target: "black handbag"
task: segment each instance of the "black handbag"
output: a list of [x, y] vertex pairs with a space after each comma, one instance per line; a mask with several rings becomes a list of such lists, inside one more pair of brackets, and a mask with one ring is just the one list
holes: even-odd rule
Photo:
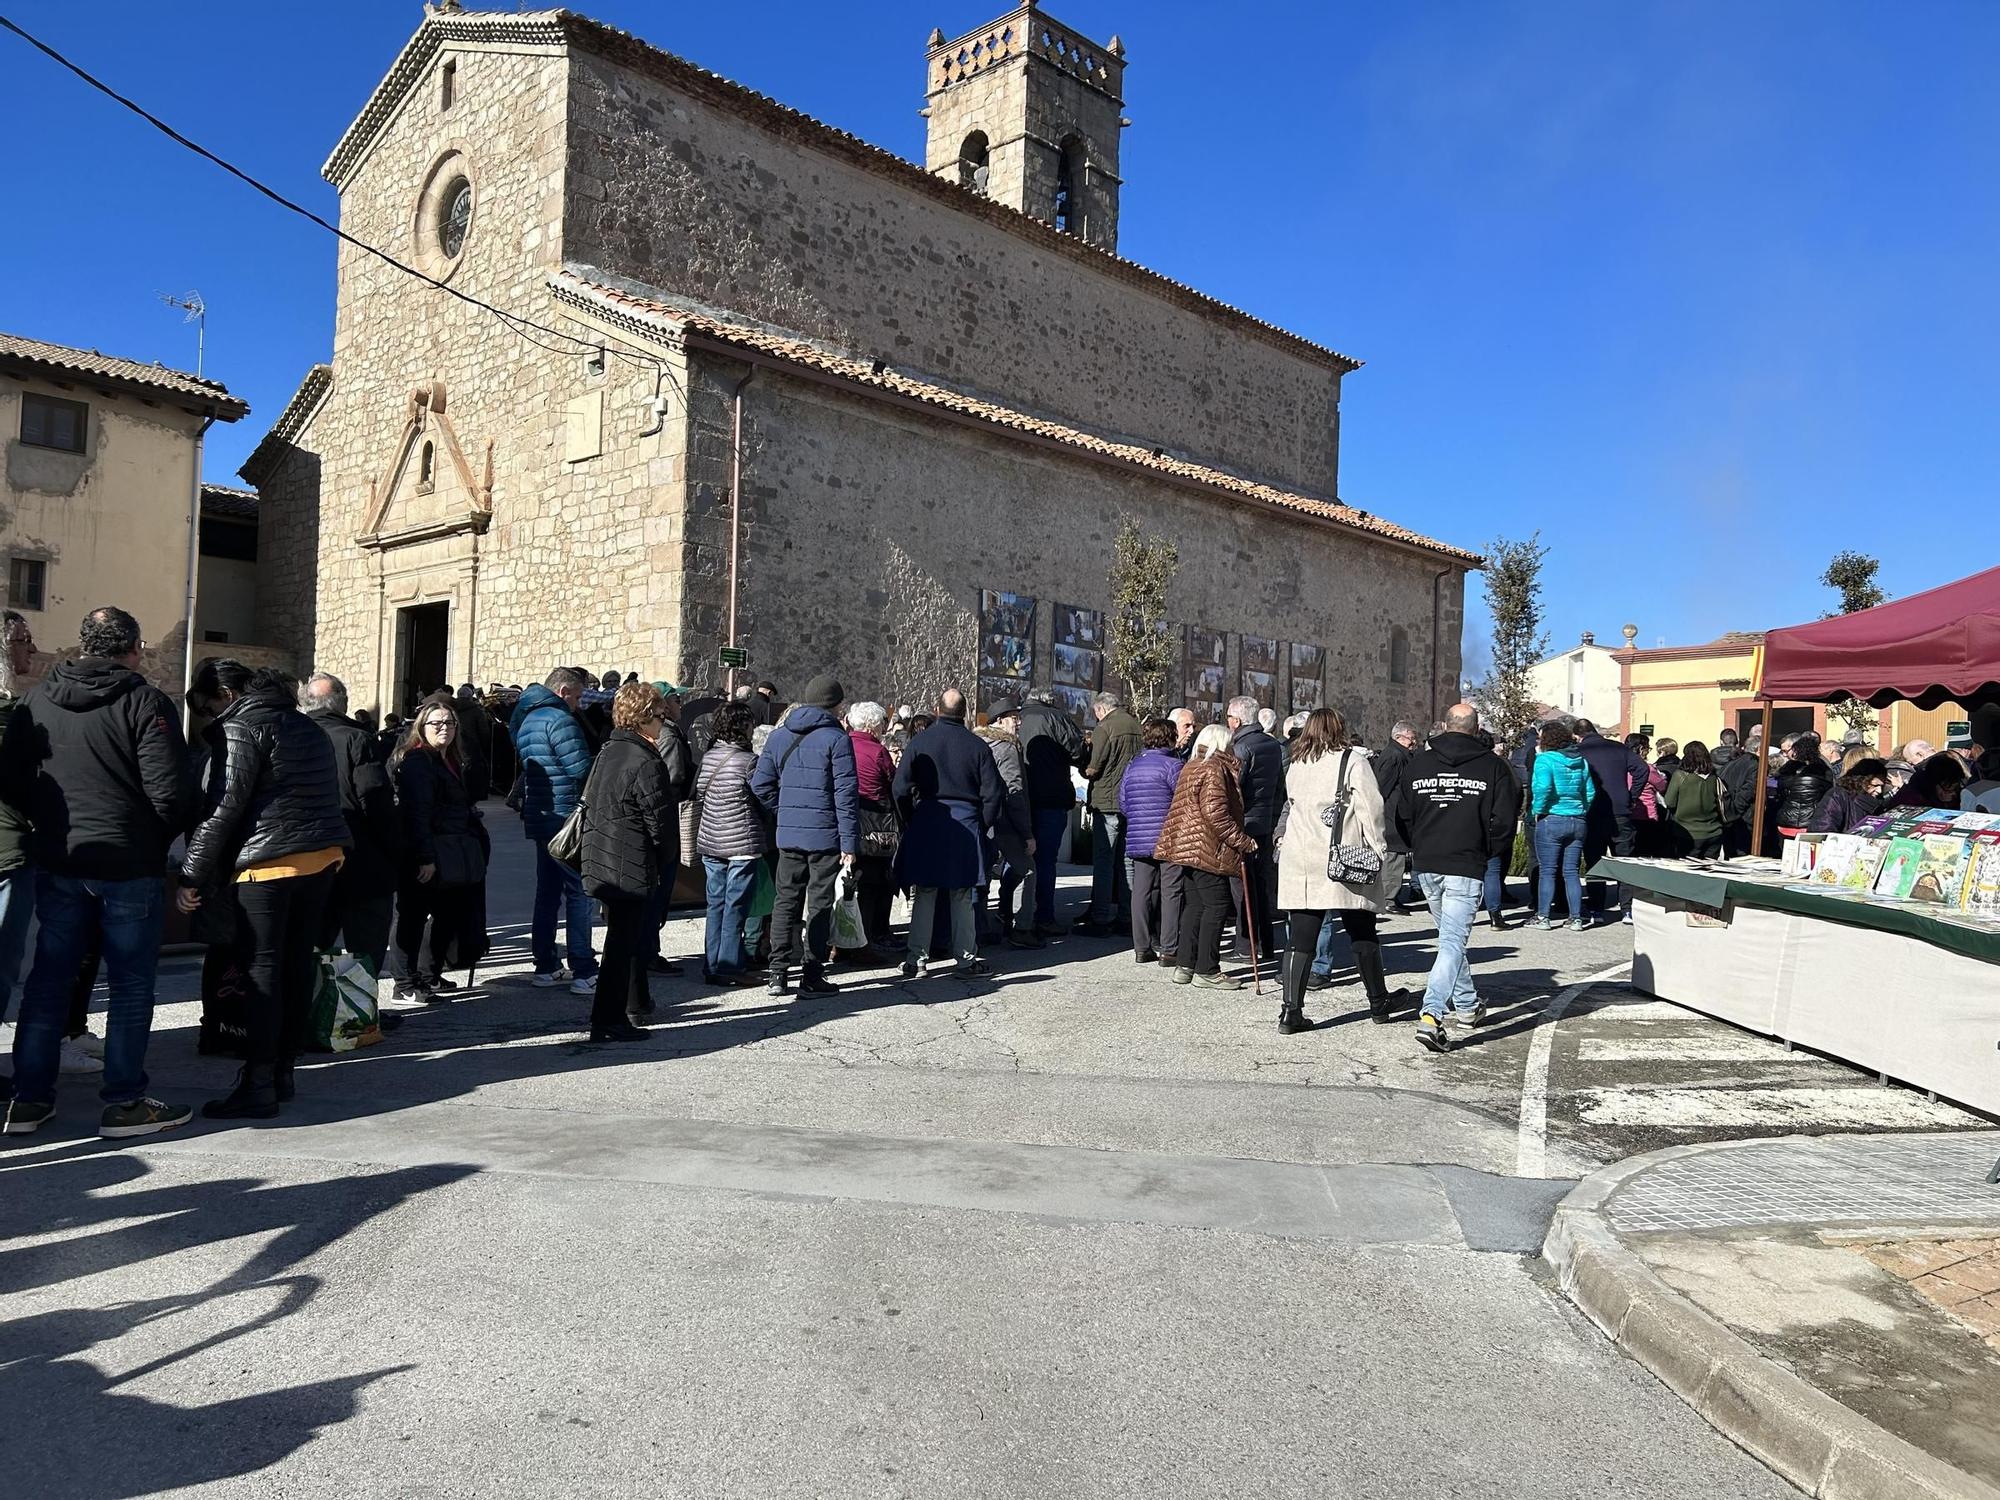
[[471, 834], [437, 834], [434, 839], [437, 883], [445, 887], [463, 887], [481, 884], [485, 880], [486, 868], [485, 851], [477, 837]]
[[858, 808], [859, 854], [863, 857], [894, 858], [898, 850], [902, 828], [901, 818], [893, 802], [883, 804], [861, 801]]
[[1354, 887], [1363, 887], [1373, 884], [1380, 876], [1383, 866], [1381, 855], [1363, 843], [1343, 843], [1341, 839], [1345, 817], [1352, 797], [1347, 777], [1351, 750], [1343, 750], [1338, 772], [1338, 790], [1334, 802], [1322, 811], [1321, 820], [1330, 829], [1330, 841], [1327, 878], [1334, 883]]

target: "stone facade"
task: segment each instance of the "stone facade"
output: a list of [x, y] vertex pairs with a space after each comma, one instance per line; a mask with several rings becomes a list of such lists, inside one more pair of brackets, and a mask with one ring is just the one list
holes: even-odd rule
[[[1181, 545], [1175, 618], [1197, 626], [1325, 646], [1332, 694], [1378, 733], [1395, 712], [1423, 712], [1455, 683], [1465, 554], [1375, 523], [1336, 504], [1338, 384], [1355, 365], [580, 17], [453, 13], [430, 16], [329, 162], [347, 231], [537, 325], [521, 333], [352, 249], [340, 251], [335, 348], [244, 470], [261, 492], [260, 607], [309, 660], [348, 679], [354, 703], [407, 707], [420, 611], [448, 606], [445, 681], [533, 681], [558, 662], [654, 672], [708, 684], [727, 625], [734, 476], [741, 471], [737, 619], [757, 672], [792, 688], [830, 666], [856, 691], [913, 702], [975, 673], [980, 588], [1103, 608], [1111, 533], [1127, 511]], [[563, 291], [583, 283], [627, 288], [646, 306], [727, 320], [722, 336], [699, 341], [669, 315], [643, 324]], [[906, 372], [933, 398], [963, 392], [971, 414], [912, 409], [909, 397], [809, 369], [837, 356], [847, 370]], [[461, 179], [470, 188], [470, 225], [456, 254], [440, 234]], [[1042, 612], [1037, 658], [1046, 682], [1051, 611]], [[730, 327], [771, 335], [727, 348]]]

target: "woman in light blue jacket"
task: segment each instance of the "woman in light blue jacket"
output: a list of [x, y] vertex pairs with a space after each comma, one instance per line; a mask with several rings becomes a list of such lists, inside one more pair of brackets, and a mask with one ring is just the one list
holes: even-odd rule
[[1587, 817], [1593, 795], [1592, 771], [1567, 726], [1553, 720], [1540, 728], [1539, 751], [1533, 763], [1530, 806], [1534, 817], [1534, 839], [1539, 869], [1537, 925], [1545, 930], [1555, 926], [1550, 917], [1558, 868], [1563, 879], [1572, 930], [1582, 930], [1588, 925], [1583, 915], [1580, 867]]

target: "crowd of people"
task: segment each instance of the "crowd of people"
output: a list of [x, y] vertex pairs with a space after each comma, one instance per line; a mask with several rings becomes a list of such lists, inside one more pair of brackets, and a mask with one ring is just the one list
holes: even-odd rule
[[[1203, 728], [1186, 708], [1136, 718], [1112, 693], [1096, 695], [1087, 732], [1046, 693], [990, 703], [978, 727], [960, 690], [945, 688], [926, 712], [855, 701], [832, 675], [815, 676], [791, 704], [768, 681], [726, 698], [564, 665], [526, 689], [438, 691], [377, 729], [330, 673], [293, 678], [224, 658], [200, 662], [187, 688], [188, 740], [173, 702], [139, 673], [139, 623], [108, 607], [85, 619], [78, 649], [26, 697], [0, 696], [0, 1016], [20, 974], [31, 914], [41, 921], [21, 1001], [3, 1129], [26, 1135], [52, 1117], [60, 1072], [102, 1070], [100, 1134], [115, 1140], [174, 1127], [193, 1111], [150, 1096], [145, 1065], [167, 890], [205, 950], [201, 1050], [242, 1059], [233, 1088], [201, 1107], [210, 1119], [271, 1119], [292, 1099], [324, 951], [345, 949], [411, 1004], [442, 1005], [471, 990], [488, 951], [486, 883], [493, 850], [481, 804], [504, 795], [534, 853], [530, 983], [588, 998], [590, 1043], [642, 1040], [655, 1009], [651, 979], [683, 972], [660, 941], [686, 854], [706, 901], [701, 981], [717, 987], [761, 984], [771, 997], [836, 993], [833, 968], [895, 967], [911, 982], [940, 962], [963, 979], [991, 973], [982, 946], [1039, 949], [1061, 931], [1056, 867], [1089, 808], [1091, 894], [1070, 933], [1122, 940], [1173, 984], [1235, 992], [1222, 947], [1278, 980], [1280, 1033], [1312, 1030], [1305, 995], [1331, 984], [1340, 933], [1375, 1021], [1417, 1000], [1417, 1042], [1437, 1053], [1486, 1016], [1465, 952], [1477, 918], [1505, 926], [1505, 879], [1520, 832], [1529, 835], [1536, 921], [1588, 925], [1581, 873], [1606, 853], [1704, 855], [1742, 846], [1760, 747], [1606, 739], [1589, 721], [1552, 720], [1526, 731], [1510, 754], [1461, 703], [1426, 734], [1401, 721], [1378, 749], [1358, 744], [1337, 708], [1277, 718], [1245, 696]], [[1958, 757], [1908, 745], [1896, 765], [1849, 747], [1835, 759], [1809, 734], [1787, 739], [1767, 787], [1774, 828], [1849, 827], [1889, 802], [1949, 802], [1974, 771]], [[1415, 888], [1438, 928], [1423, 994], [1389, 989], [1378, 926]], [[110, 991], [101, 1057], [88, 1055], [87, 999], [100, 962]], [[909, 895], [908, 932], [891, 931], [897, 892]]]

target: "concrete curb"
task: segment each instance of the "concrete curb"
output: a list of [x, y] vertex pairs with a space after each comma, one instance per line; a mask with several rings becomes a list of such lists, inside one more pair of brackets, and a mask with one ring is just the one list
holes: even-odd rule
[[1615, 1232], [1602, 1214], [1607, 1200], [1622, 1184], [1664, 1161], [1701, 1152], [1769, 1142], [1734, 1142], [1708, 1146], [1676, 1147], [1634, 1157], [1586, 1178], [1559, 1204], [1543, 1248], [1565, 1294], [1622, 1350], [1642, 1364], [1722, 1433], [1807, 1494], [1825, 1500], [2000, 1500], [2000, 1491], [1896, 1437], [1772, 1361], [1666, 1284]]

